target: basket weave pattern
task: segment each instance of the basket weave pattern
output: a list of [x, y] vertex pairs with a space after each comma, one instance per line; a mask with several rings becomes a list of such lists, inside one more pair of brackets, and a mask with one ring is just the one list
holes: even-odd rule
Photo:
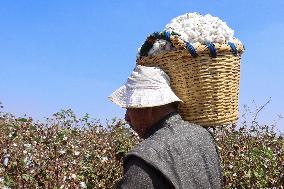
[[144, 56], [137, 60], [137, 64], [147, 66], [161, 67], [169, 76], [171, 80], [171, 86], [176, 95], [185, 103], [181, 104], [179, 112], [184, 120], [204, 126], [217, 126], [236, 123], [238, 116], [238, 100], [239, 92], [240, 70], [240, 56], [244, 49], [242, 44], [235, 44], [238, 54], [234, 55], [229, 44], [214, 44], [217, 54], [216, 58], [212, 58], [206, 45], [198, 45], [195, 49], [198, 55], [197, 57], [193, 57], [186, 48], [186, 44], [177, 37], [179, 36], [171, 36], [170, 40], [176, 50], [164, 52], [153, 56]]

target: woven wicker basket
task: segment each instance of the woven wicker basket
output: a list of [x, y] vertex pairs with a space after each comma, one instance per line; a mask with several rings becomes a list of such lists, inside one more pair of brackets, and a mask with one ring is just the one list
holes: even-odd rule
[[159, 67], [165, 71], [169, 76], [171, 80], [171, 86], [176, 94], [183, 102], [180, 107], [180, 114], [184, 120], [204, 126], [218, 126], [236, 123], [238, 116], [238, 100], [239, 92], [240, 70], [240, 56], [244, 49], [243, 45], [230, 43], [226, 44], [221, 44], [217, 43], [213, 44], [201, 44], [195, 47], [182, 41], [177, 35], [171, 35], [168, 39], [176, 49], [173, 51], [168, 51], [152, 56], [143, 56], [136, 60], [138, 65]]

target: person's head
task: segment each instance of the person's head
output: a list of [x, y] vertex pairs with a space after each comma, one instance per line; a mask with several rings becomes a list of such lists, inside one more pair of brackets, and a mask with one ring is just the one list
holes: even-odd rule
[[131, 127], [138, 135], [139, 136], [143, 138], [147, 131], [149, 129], [156, 123], [165, 116], [173, 112], [177, 112], [178, 108], [179, 102], [174, 102], [172, 103], [160, 106], [141, 108], [127, 108], [125, 116], [125, 120], [128, 122]]
[[166, 73], [159, 68], [155, 67], [147, 67], [138, 65], [127, 80], [126, 84], [121, 87], [112, 94], [109, 98], [116, 104], [122, 107], [127, 109], [125, 119], [130, 125], [137, 133], [141, 138], [148, 129], [162, 118], [172, 112], [177, 111], [179, 103], [183, 102], [175, 95], [170, 86], [170, 79]]

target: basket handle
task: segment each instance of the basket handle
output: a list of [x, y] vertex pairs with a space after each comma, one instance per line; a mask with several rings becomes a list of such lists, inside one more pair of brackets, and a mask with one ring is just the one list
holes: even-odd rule
[[228, 42], [228, 44], [231, 48], [232, 52], [234, 56], [237, 56], [238, 52], [237, 48], [234, 43], [230, 42]]
[[168, 42], [172, 41], [170, 39], [171, 33], [167, 31], [164, 31], [165, 40], [170, 41]]
[[191, 56], [195, 58], [195, 57], [199, 56], [198, 55], [193, 45], [191, 45], [188, 41], [186, 44], [187, 49], [191, 55]]
[[214, 44], [212, 43], [206, 43], [206, 45], [210, 52], [210, 54], [212, 58], [216, 58], [217, 56], [217, 52]]

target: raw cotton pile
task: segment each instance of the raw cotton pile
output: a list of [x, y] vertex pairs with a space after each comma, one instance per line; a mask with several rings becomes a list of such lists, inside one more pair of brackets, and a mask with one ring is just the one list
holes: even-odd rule
[[[160, 53], [164, 51], [168, 51], [175, 50], [175, 49], [172, 44], [168, 41], [163, 39], [160, 39], [156, 40], [153, 44], [153, 45], [148, 52], [147, 55], [155, 55]], [[138, 50], [138, 52], [136, 58], [139, 59], [141, 55], [144, 56], [141, 53], [141, 49], [142, 45]]]
[[234, 31], [226, 25], [226, 23], [221, 20], [217, 17], [214, 17], [209, 14], [204, 16], [197, 13], [188, 13], [177, 17], [173, 19], [166, 25], [165, 30], [170, 32], [173, 31], [179, 34], [181, 39], [187, 42], [193, 43], [197, 42], [202, 43], [214, 42], [215, 43], [222, 43], [233, 39]]
[[153, 47], [149, 50], [148, 55], [154, 55], [159, 53], [163, 51], [169, 51], [174, 49], [170, 42], [166, 41], [167, 40], [159, 39], [161, 40], [156, 40], [156, 41], [153, 45]]
[[[198, 13], [187, 13], [177, 17], [171, 20], [165, 27], [165, 31], [172, 33], [173, 32], [178, 34], [183, 41], [188, 42], [193, 44], [198, 43], [225, 43], [229, 41], [236, 43], [241, 42], [232, 36], [234, 36], [234, 31], [228, 27], [226, 23], [221, 20], [217, 17], [212, 16], [208, 14], [204, 16]], [[149, 50], [148, 55], [154, 55], [159, 53], [163, 51], [169, 51], [174, 49], [170, 42], [160, 39], [155, 41], [152, 48]], [[138, 57], [140, 56], [139, 52], [141, 51], [139, 47], [138, 53]]]

